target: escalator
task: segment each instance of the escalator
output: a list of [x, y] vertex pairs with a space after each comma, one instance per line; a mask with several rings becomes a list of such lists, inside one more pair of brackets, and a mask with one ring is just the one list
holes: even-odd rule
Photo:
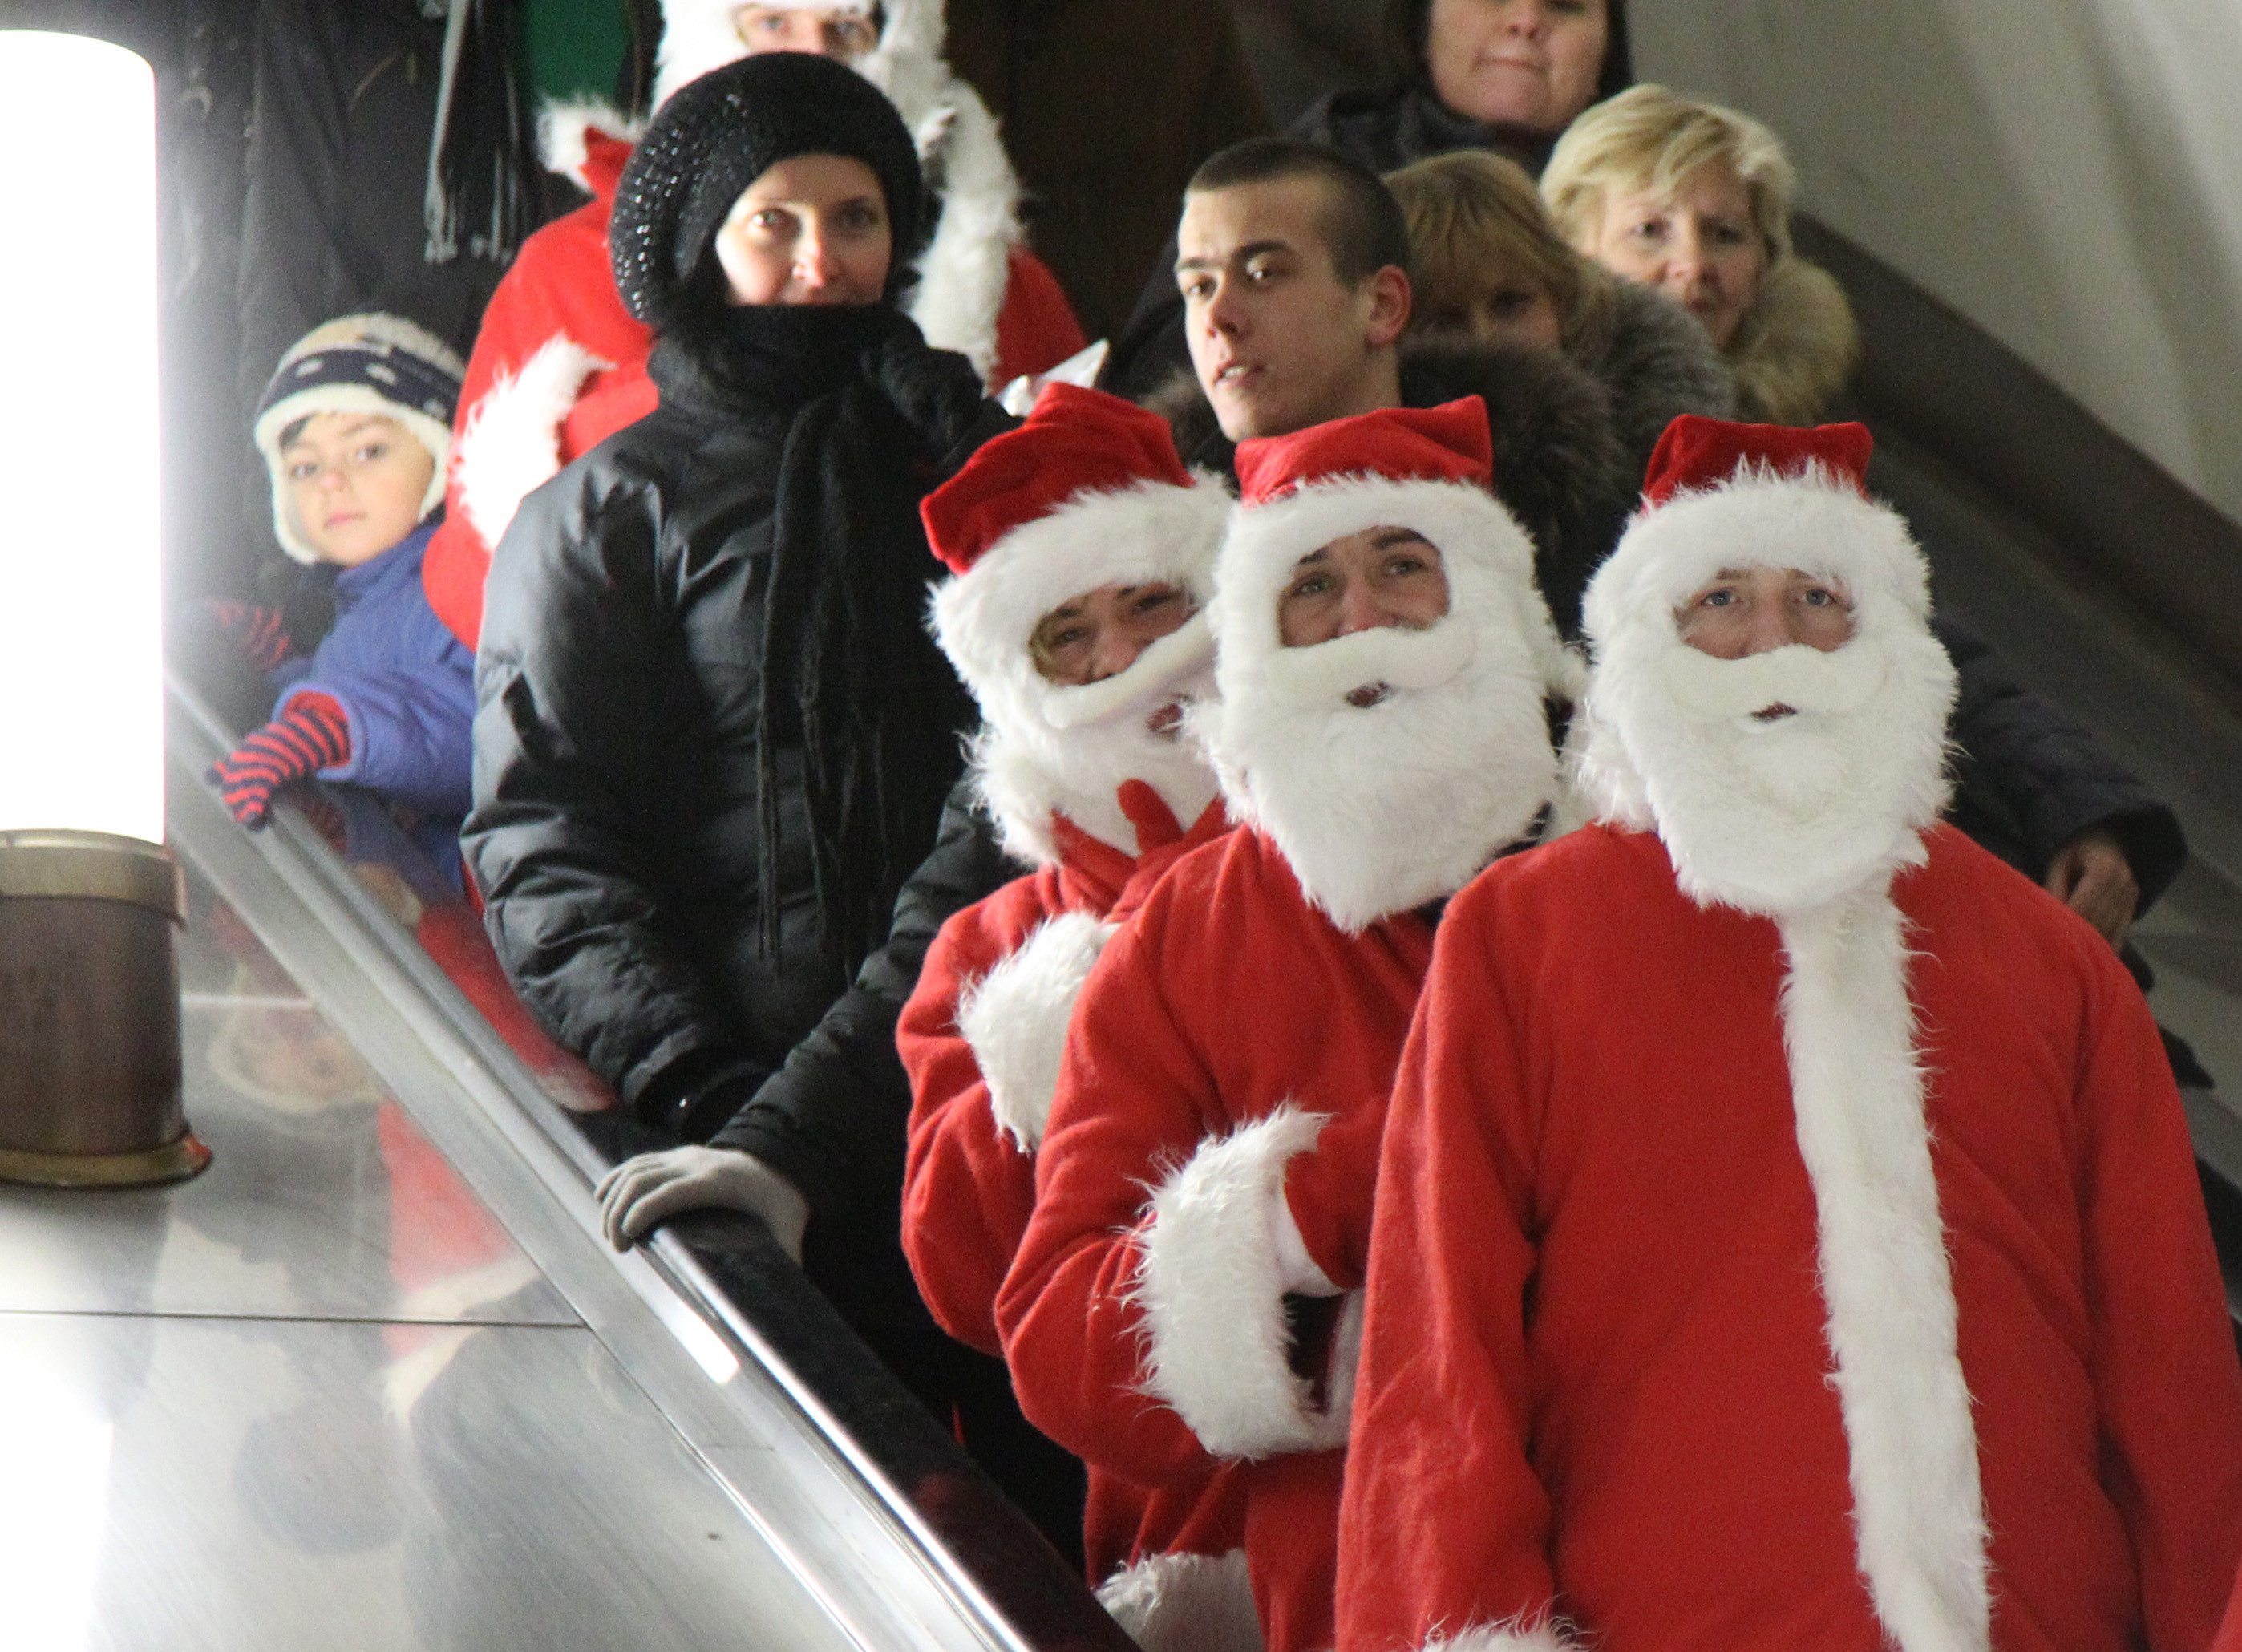
[[2242, 531], [2125, 444], [2043, 376], [1863, 249], [1815, 222], [1801, 222], [1799, 248], [1841, 279], [1860, 319], [1865, 353], [1854, 390], [1878, 440], [1871, 487], [1902, 511], [1930, 558], [1937, 606], [1990, 641], [2017, 679], [2059, 705], [2178, 814], [2192, 850], [2188, 864], [2131, 936], [2156, 977], [2148, 998], [2160, 1023], [2191, 1044], [2213, 1085], [2183, 1088], [2208, 1210], [2238, 1326], [2242, 1326]]
[[292, 807], [261, 836], [241, 832], [200, 777], [231, 739], [184, 688], [171, 706], [170, 823], [191, 891], [181, 956], [188, 1118], [216, 1157], [202, 1178], [176, 1188], [93, 1193], [0, 1188], [0, 1451], [10, 1493], [0, 1555], [12, 1648], [828, 1649], [1125, 1649], [1129, 1644], [1049, 1546], [869, 1354], [753, 1221], [714, 1212], [674, 1226], [644, 1251], [617, 1258], [600, 1239], [591, 1185], [603, 1167], [547, 1087], [414, 940], [407, 923], [434, 892], [406, 856], [352, 869]]

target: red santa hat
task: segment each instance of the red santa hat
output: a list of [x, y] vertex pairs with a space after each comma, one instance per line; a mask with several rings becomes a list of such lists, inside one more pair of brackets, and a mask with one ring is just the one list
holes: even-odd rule
[[1577, 684], [1577, 665], [1559, 643], [1534, 578], [1534, 547], [1529, 536], [1493, 493], [1492, 437], [1484, 401], [1473, 395], [1428, 409], [1392, 408], [1333, 420], [1285, 436], [1248, 440], [1237, 451], [1241, 505], [1223, 548], [1212, 617], [1224, 672], [1259, 670], [1282, 647], [1278, 630], [1279, 599], [1300, 558], [1335, 541], [1378, 527], [1410, 527], [1439, 548], [1451, 588], [1451, 613], [1473, 608], [1499, 594], [1520, 606], [1548, 687], [1568, 695]]
[[1856, 635], [1923, 630], [1930, 611], [1927, 567], [1905, 525], [1895, 513], [1867, 497], [1866, 472], [1874, 441], [1865, 426], [1851, 423], [1803, 429], [1682, 415], [1663, 433], [1647, 469], [1642, 508], [1591, 581], [1584, 603], [1584, 628], [1598, 650], [1609, 646], [1623, 626], [1649, 625], [1674, 634], [1675, 610], [1723, 569], [1760, 564], [1792, 568], [1843, 585], [1854, 601]]
[[[936, 637], [999, 735], [1044, 749], [1066, 731], [1107, 718], [1205, 667], [1213, 649], [1203, 611], [1151, 647], [1126, 670], [1090, 685], [1057, 686], [1041, 675], [1030, 647], [1041, 620], [1064, 602], [1107, 585], [1175, 584], [1202, 610], [1212, 595], [1213, 563], [1232, 507], [1228, 494], [1212, 476], [1191, 473], [1178, 458], [1167, 424], [1157, 415], [1110, 393], [1058, 382], [1046, 387], [1024, 424], [983, 444], [959, 473], [925, 498], [921, 512], [931, 547], [954, 575], [936, 590], [931, 609]], [[1037, 858], [1044, 857], [1043, 808], [1001, 809], [1010, 832], [1024, 834]]]

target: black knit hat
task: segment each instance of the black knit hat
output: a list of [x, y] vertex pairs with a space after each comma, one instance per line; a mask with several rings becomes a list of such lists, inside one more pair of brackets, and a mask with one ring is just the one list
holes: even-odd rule
[[858, 73], [822, 57], [782, 51], [747, 57], [692, 81], [663, 105], [623, 170], [613, 210], [608, 237], [617, 288], [634, 317], [662, 332], [684, 319], [713, 280], [705, 269], [716, 234], [740, 194], [771, 165], [799, 154], [828, 153], [856, 158], [870, 167], [883, 186], [894, 241], [888, 291], [893, 294], [916, 246], [923, 216], [922, 177], [914, 144], [900, 115], [883, 94]]

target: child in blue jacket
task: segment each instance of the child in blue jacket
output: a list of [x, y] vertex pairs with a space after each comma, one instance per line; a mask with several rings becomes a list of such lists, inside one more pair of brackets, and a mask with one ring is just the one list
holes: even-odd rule
[[325, 322], [290, 348], [268, 386], [252, 433], [272, 474], [275, 529], [282, 547], [300, 563], [333, 566], [334, 626], [307, 659], [295, 651], [280, 614], [234, 607], [228, 626], [279, 693], [270, 720], [211, 771], [235, 818], [252, 830], [263, 827], [275, 791], [307, 776], [366, 787], [430, 820], [454, 829], [470, 803], [473, 655], [437, 620], [422, 591], [420, 563], [444, 495], [450, 423], [464, 367], [453, 350], [412, 321], [377, 312]]

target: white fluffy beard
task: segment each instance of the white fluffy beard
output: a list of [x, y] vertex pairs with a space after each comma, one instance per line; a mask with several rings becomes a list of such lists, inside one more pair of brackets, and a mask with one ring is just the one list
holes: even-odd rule
[[979, 789], [1008, 851], [1030, 862], [1051, 863], [1058, 858], [1050, 822], [1053, 812], [1062, 813], [1085, 832], [1133, 857], [1140, 851], [1135, 828], [1116, 801], [1118, 787], [1132, 778], [1148, 784], [1163, 798], [1182, 828], [1188, 829], [1218, 794], [1217, 782], [1205, 757], [1178, 726], [1157, 732], [1151, 723], [1165, 708], [1210, 691], [1211, 683], [1203, 671], [1101, 717], [1059, 730], [1025, 718], [1010, 727], [988, 722], [976, 738], [971, 755]]
[[1246, 669], [1224, 669], [1222, 702], [1194, 711], [1193, 726], [1211, 751], [1232, 808], [1275, 842], [1309, 897], [1342, 931], [1357, 932], [1381, 918], [1457, 892], [1503, 848], [1524, 834], [1556, 790], [1556, 761], [1549, 745], [1541, 673], [1513, 627], [1469, 624], [1454, 613], [1425, 631], [1382, 628], [1299, 649], [1274, 649]]
[[1947, 798], [1944, 732], [1957, 684], [1952, 665], [1938, 642], [1923, 632], [1859, 636], [1830, 654], [1798, 644], [1734, 661], [1714, 660], [1668, 634], [1632, 635], [1607, 649], [1588, 691], [1580, 776], [1608, 818], [1659, 833], [1684, 892], [1702, 905], [1718, 903], [1770, 916], [1808, 910], [1925, 858], [1920, 834], [1935, 822]]

